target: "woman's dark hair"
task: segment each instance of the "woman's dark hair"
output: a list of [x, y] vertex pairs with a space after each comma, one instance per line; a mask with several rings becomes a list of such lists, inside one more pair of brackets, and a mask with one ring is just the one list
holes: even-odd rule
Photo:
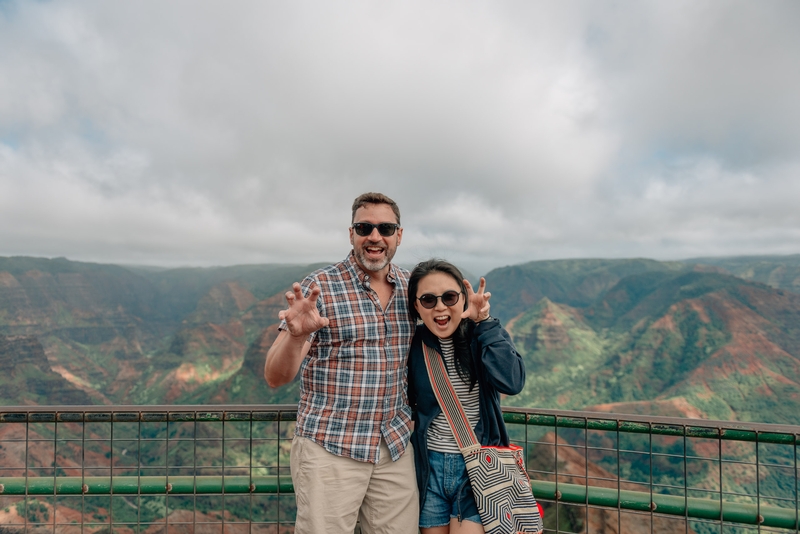
[[[430, 259], [420, 263], [412, 270], [408, 284], [408, 306], [411, 319], [415, 323], [421, 318], [415, 306], [419, 282], [425, 277], [433, 273], [443, 273], [452, 277], [458, 284], [464, 300], [464, 310], [468, 308], [467, 294], [462, 273], [455, 265], [440, 259]], [[454, 359], [458, 373], [470, 386], [470, 391], [478, 381], [470, 346], [467, 340], [467, 321], [462, 320], [451, 337], [454, 345]]]

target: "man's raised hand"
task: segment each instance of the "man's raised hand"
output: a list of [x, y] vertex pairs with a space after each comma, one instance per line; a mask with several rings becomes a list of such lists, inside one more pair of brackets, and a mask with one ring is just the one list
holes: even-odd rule
[[462, 319], [469, 318], [476, 322], [482, 321], [488, 318], [490, 307], [489, 300], [491, 297], [491, 292], [485, 292], [486, 283], [485, 278], [481, 277], [478, 292], [475, 293], [469, 281], [465, 279], [463, 281], [467, 291], [467, 296], [468, 308], [462, 314]]
[[292, 291], [286, 293], [286, 299], [289, 306], [287, 310], [282, 310], [279, 314], [280, 319], [286, 321], [287, 329], [290, 335], [294, 337], [306, 337], [321, 328], [328, 326], [329, 322], [328, 318], [321, 317], [317, 308], [316, 303], [321, 291], [318, 286], [314, 286], [310, 292], [308, 298], [303, 296], [300, 284], [295, 282], [292, 287]]

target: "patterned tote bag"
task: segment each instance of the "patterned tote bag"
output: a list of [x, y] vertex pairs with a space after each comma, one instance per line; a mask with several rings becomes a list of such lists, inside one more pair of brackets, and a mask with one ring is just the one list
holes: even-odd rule
[[424, 344], [425, 361], [429, 377], [438, 402], [450, 425], [459, 448], [463, 456], [485, 532], [489, 534], [517, 534], [540, 533], [543, 528], [541, 510], [532, 493], [530, 481], [524, 466], [523, 449], [516, 445], [504, 446], [481, 446], [452, 387], [440, 354], [434, 349]]

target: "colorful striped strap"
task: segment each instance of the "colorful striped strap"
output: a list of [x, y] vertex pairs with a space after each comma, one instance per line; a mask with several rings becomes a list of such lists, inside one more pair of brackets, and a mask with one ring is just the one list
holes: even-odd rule
[[425, 356], [425, 362], [432, 388], [440, 406], [450, 426], [459, 449], [464, 456], [480, 450], [481, 446], [470, 424], [462, 405], [455, 392], [445, 369], [442, 357], [437, 350], [429, 346], [423, 342], [423, 348]]

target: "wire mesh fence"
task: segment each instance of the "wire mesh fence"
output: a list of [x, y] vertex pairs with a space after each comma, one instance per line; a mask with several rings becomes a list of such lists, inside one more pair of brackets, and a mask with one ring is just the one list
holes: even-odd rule
[[65, 407], [0, 413], [0, 521], [5, 530], [75, 532], [246, 532], [290, 532], [294, 517], [294, 501], [289, 470], [289, 448], [294, 425], [295, 407], [176, 407]]
[[545, 410], [517, 410], [506, 408], [505, 416], [513, 441], [528, 448], [528, 467], [535, 495], [545, 505], [545, 528], [554, 532], [621, 532], [625, 533], [680, 532], [713, 533], [798, 532], [798, 481], [797, 444], [800, 427], [615, 414]]
[[[295, 505], [289, 469], [289, 454], [294, 428], [295, 406], [122, 406], [0, 407], [0, 532], [126, 533], [293, 533]], [[535, 495], [545, 508], [545, 532], [566, 533], [714, 533], [798, 532], [798, 438], [800, 427], [566, 411], [505, 408], [505, 418], [513, 441], [526, 448], [527, 465]]]

